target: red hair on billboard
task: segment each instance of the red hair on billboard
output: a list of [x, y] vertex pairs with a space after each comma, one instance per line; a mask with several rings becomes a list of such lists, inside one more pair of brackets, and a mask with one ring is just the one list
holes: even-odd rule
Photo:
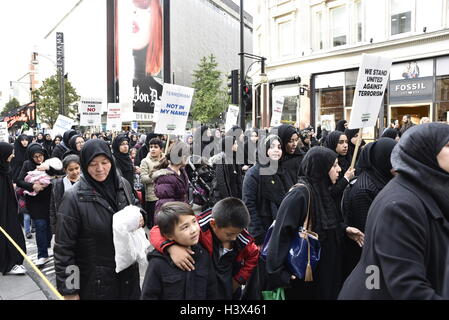
[[[160, 73], [162, 65], [163, 53], [162, 30], [163, 32], [162, 19], [162, 12], [160, 4], [160, 0], [140, 0], [140, 1], [146, 2], [150, 1], [151, 18], [151, 29], [149, 43], [147, 50], [146, 63], [146, 73], [152, 75], [157, 75]], [[139, 0], [135, 0], [138, 2]]]

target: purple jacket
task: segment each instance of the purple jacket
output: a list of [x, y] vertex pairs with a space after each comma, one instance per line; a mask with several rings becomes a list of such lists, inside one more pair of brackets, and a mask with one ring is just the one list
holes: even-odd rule
[[184, 202], [188, 203], [187, 193], [188, 195], [188, 188], [189, 182], [187, 174], [183, 168], [181, 170], [181, 175], [179, 176], [172, 170], [169, 168], [159, 170], [153, 173], [152, 177], [155, 182], [155, 196], [159, 199], [156, 204], [155, 211], [157, 213], [162, 205], [167, 202], [177, 201]]

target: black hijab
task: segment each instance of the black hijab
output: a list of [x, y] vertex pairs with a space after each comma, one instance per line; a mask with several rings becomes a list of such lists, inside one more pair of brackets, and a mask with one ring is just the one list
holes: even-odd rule
[[77, 150], [77, 148], [76, 141], [79, 137], [84, 139], [82, 135], [76, 134], [77, 135], [73, 135], [69, 140], [68, 146], [67, 146], [69, 150], [64, 154], [64, 158], [65, 157], [71, 154], [78, 155], [78, 156], [80, 155], [80, 151]]
[[61, 143], [64, 147], [69, 148], [69, 142], [71, 138], [75, 135], [77, 135], [77, 132], [75, 130], [71, 129], [67, 131], [63, 134], [63, 138], [61, 142]]
[[347, 120], [341, 120], [337, 122], [335, 131], [339, 131], [344, 132], [346, 129], [345, 125], [347, 122]]
[[[23, 134], [18, 137], [14, 143], [14, 150], [15, 158], [14, 156], [15, 161], [22, 163], [27, 160], [27, 149], [28, 145], [30, 145], [31, 142], [28, 136], [24, 134]], [[21, 142], [25, 140], [29, 141], [28, 142], [28, 143], [27, 147], [23, 147], [23, 146]]]
[[34, 142], [29, 145], [27, 149], [27, 157], [33, 166], [33, 171], [37, 166], [37, 165], [33, 159], [33, 156], [38, 153], [43, 154], [44, 156], [44, 161], [48, 159], [48, 154], [46, 150], [40, 144], [36, 142]]
[[123, 177], [129, 181], [132, 187], [133, 186], [133, 182], [134, 166], [130, 157], [128, 153], [124, 153], [120, 152], [120, 145], [123, 141], [127, 141], [129, 143], [130, 139], [124, 134], [119, 134], [114, 140], [112, 146], [112, 150], [116, 163], [117, 167], [121, 170]]
[[324, 230], [335, 229], [339, 221], [339, 214], [329, 190], [332, 184], [329, 176], [329, 172], [337, 158], [337, 153], [324, 147], [314, 147], [309, 150], [302, 162], [301, 169], [304, 176], [300, 178], [300, 183], [306, 184], [311, 192], [312, 207], [309, 209], [315, 213], [315, 221], [312, 222], [313, 229], [319, 234]]
[[397, 143], [396, 141], [388, 138], [381, 138], [377, 141], [367, 144], [361, 152], [357, 165], [360, 169], [362, 173], [365, 172], [369, 175], [378, 188], [381, 189], [394, 177], [391, 173], [392, 166], [390, 160], [392, 152]]
[[[43, 133], [38, 133], [36, 136], [36, 142], [40, 144], [43, 144], [45, 140], [44, 140], [45, 138]], [[37, 138], [39, 137], [37, 136], [42, 135], [42, 139]]]
[[[338, 145], [339, 140], [342, 135], [346, 135], [343, 132], [339, 131], [332, 131], [327, 137], [324, 146], [330, 149], [335, 152]], [[352, 157], [351, 157], [349, 149], [349, 144], [348, 146], [348, 151], [346, 155], [344, 156], [338, 154], [338, 158], [339, 166], [340, 166], [342, 170], [340, 173], [340, 178], [342, 177], [349, 168], [351, 164]]]
[[[298, 138], [299, 136], [298, 130], [293, 126], [288, 124], [284, 124], [273, 129], [277, 130], [277, 134], [280, 138], [282, 143], [283, 159], [288, 158], [292, 156], [286, 152], [287, 145], [294, 134], [298, 134]], [[276, 134], [275, 131], [272, 132]]]
[[258, 162], [261, 168], [260, 175], [259, 193], [262, 197], [275, 203], [279, 207], [285, 195], [294, 183], [295, 182], [289, 180], [289, 175], [286, 175], [279, 161], [274, 161], [269, 158], [267, 153], [274, 141], [279, 141], [282, 148], [282, 141], [279, 136], [274, 135], [270, 135], [264, 139], [262, 143], [259, 144], [259, 154], [265, 154], [266, 159], [257, 159], [260, 160], [270, 159], [266, 163], [262, 162]]
[[138, 141], [138, 139], [136, 139], [136, 141], [133, 140], [133, 137], [136, 137], [137, 138], [137, 135], [133, 134], [132, 133], [129, 143], [130, 149], [133, 148], [134, 148]]
[[413, 126], [402, 135], [401, 139], [392, 152], [391, 161], [394, 169], [418, 185], [424, 190], [427, 190], [435, 200], [443, 213], [449, 220], [449, 173], [440, 168], [437, 160], [437, 156], [445, 145], [449, 142], [449, 125], [444, 123], [428, 123], [417, 126]]
[[14, 151], [14, 147], [10, 144], [5, 142], [0, 142], [0, 175], [5, 176], [10, 176], [10, 163], [6, 161], [13, 152]]
[[[117, 211], [117, 206], [116, 202], [117, 194], [120, 185], [115, 163], [110, 149], [107, 143], [100, 139], [94, 139], [86, 142], [81, 151], [81, 155], [80, 156], [82, 173], [84, 178], [91, 187], [98, 193]], [[94, 158], [101, 155], [107, 157], [111, 163], [111, 169], [105, 181], [99, 182], [91, 177], [88, 171], [88, 167]]]
[[400, 131], [396, 129], [392, 128], [387, 128], [382, 135], [382, 137], [390, 138], [392, 139], [396, 139], [397, 136], [400, 135]]

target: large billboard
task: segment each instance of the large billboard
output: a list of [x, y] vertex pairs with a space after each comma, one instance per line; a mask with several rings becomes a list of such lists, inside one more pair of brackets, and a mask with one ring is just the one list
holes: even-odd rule
[[161, 101], [163, 82], [163, 63], [164, 59], [163, 44], [163, 0], [115, 0], [115, 40], [115, 85], [119, 98], [119, 102], [127, 106], [123, 111], [124, 121], [139, 120], [151, 120], [156, 101]]

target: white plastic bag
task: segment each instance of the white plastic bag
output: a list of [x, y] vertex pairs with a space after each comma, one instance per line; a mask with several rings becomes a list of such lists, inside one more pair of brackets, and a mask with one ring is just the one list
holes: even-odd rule
[[144, 230], [138, 225], [142, 216], [140, 212], [140, 208], [136, 206], [128, 206], [113, 215], [113, 238], [115, 249], [116, 272], [118, 273], [124, 270], [136, 262], [142, 265], [146, 265], [146, 252], [150, 244], [149, 240], [146, 238]]

